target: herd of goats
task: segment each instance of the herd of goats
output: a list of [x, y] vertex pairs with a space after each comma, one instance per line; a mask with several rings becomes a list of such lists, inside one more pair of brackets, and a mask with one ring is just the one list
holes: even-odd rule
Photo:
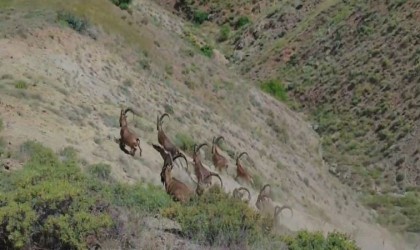
[[[165, 113], [157, 118], [156, 124], [158, 133], [158, 143], [161, 145], [152, 144], [153, 148], [158, 151], [163, 159], [163, 166], [160, 174], [162, 183], [168, 195], [170, 195], [174, 201], [185, 203], [189, 201], [194, 195], [202, 195], [212, 184], [212, 177], [214, 176], [220, 180], [221, 188], [223, 188], [223, 182], [219, 174], [210, 171], [202, 164], [199, 150], [204, 146], [208, 146], [207, 142], [199, 145], [195, 144], [193, 148], [192, 162], [194, 166], [194, 172], [198, 181], [192, 180], [197, 185], [195, 191], [178, 179], [172, 177], [171, 172], [174, 166], [174, 161], [179, 158], [183, 158], [186, 163], [186, 169], [188, 174], [188, 162], [186, 157], [179, 149], [169, 138], [162, 129], [163, 120], [165, 116], [169, 118], [169, 114]], [[127, 121], [127, 113], [130, 112], [134, 113], [132, 109], [121, 109], [119, 121], [120, 125], [120, 138], [115, 140], [119, 145], [121, 150], [128, 154], [134, 156], [137, 149], [139, 150], [139, 155], [142, 156], [142, 150], [140, 146], [140, 139], [133, 131], [129, 129]], [[272, 202], [271, 186], [267, 183], [261, 189], [256, 202], [256, 207], [262, 212], [274, 215], [275, 220], [283, 209], [289, 209], [293, 215], [293, 211], [291, 207], [287, 205], [281, 206], [274, 206]], [[225, 137], [213, 137], [211, 152], [212, 154], [212, 161], [216, 169], [220, 172], [227, 171], [228, 165], [228, 160], [218, 152], [218, 142]], [[240, 179], [252, 184], [253, 182], [252, 178], [248, 171], [243, 167], [239, 160], [244, 155], [249, 155], [245, 152], [241, 152], [236, 159], [236, 166], [237, 168], [235, 180]], [[243, 200], [248, 204], [251, 199], [250, 191], [244, 187], [234, 188], [232, 195], [235, 199]], [[245, 193], [249, 194], [247, 200], [244, 200]], [[124, 147], [128, 146], [131, 150], [130, 152]]]

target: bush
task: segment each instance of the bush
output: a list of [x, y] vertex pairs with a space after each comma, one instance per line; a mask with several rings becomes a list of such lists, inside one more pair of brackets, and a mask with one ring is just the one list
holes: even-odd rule
[[112, 203], [116, 205], [148, 212], [151, 213], [155, 213], [159, 211], [164, 208], [171, 206], [173, 203], [172, 199], [166, 193], [162, 188], [150, 185], [146, 186], [139, 184], [134, 185], [122, 184], [116, 184], [110, 188], [109, 192], [111, 195], [111, 199]]
[[208, 18], [209, 14], [207, 12], [201, 11], [195, 11], [193, 15], [193, 22], [197, 23], [198, 24], [202, 24], [203, 22], [208, 20]]
[[132, 0], [111, 0], [114, 4], [124, 10], [127, 10], [129, 8], [129, 4], [131, 4]]
[[63, 22], [69, 26], [71, 28], [80, 33], [81, 33], [85, 32], [88, 28], [89, 27], [89, 23], [87, 20], [87, 19], [79, 17], [76, 15], [74, 13], [62, 10], [57, 13], [57, 17], [58, 21]]
[[8, 182], [1, 185], [0, 202], [0, 231], [5, 233], [0, 235], [0, 239], [6, 248], [20, 249], [29, 244], [36, 244], [40, 247], [68, 249], [82, 248], [86, 247], [84, 240], [87, 235], [93, 234], [102, 228], [109, 228], [112, 224], [112, 220], [108, 215], [100, 212], [94, 214], [90, 211], [95, 207], [96, 194], [90, 190], [88, 185], [89, 181], [83, 176], [78, 167], [74, 164], [75, 160], [70, 160], [63, 162], [50, 150], [35, 142], [27, 142], [22, 146], [21, 151], [29, 155], [30, 159], [21, 170], [13, 172], [8, 175]]
[[252, 22], [251, 21], [247, 16], [242, 16], [240, 17], [239, 17], [235, 24], [235, 28], [237, 29], [242, 27]]
[[19, 81], [15, 83], [15, 88], [20, 89], [27, 89], [28, 87], [26, 82], [24, 81]]
[[218, 41], [221, 42], [228, 40], [230, 35], [230, 27], [227, 25], [223, 25], [220, 30], [219, 34]]
[[283, 85], [280, 81], [276, 80], [270, 80], [260, 85], [260, 88], [265, 92], [271, 95], [277, 99], [281, 101], [287, 101], [288, 98], [287, 93]]
[[111, 166], [107, 164], [100, 163], [98, 164], [90, 165], [88, 168], [88, 173], [93, 177], [103, 180], [107, 181], [111, 180]]
[[204, 55], [210, 58], [213, 56], [213, 48], [208, 45], [206, 45], [202, 47], [201, 46], [200, 50], [202, 53]]
[[347, 235], [336, 232], [329, 233], [326, 239], [321, 232], [316, 232], [312, 233], [305, 230], [303, 231], [299, 231], [296, 236], [286, 236], [282, 237], [287, 246], [289, 250], [311, 249], [336, 250], [334, 249], [347, 250], [353, 250], [360, 249], [355, 243], [354, 241], [350, 239]]
[[179, 147], [182, 150], [187, 152], [192, 153], [195, 142], [194, 141], [189, 135], [181, 133], [179, 133], [175, 135], [175, 139], [174, 141], [175, 145]]
[[229, 246], [244, 243], [253, 242], [259, 239], [263, 236], [263, 229], [270, 227], [271, 221], [262, 217], [251, 209], [248, 205], [240, 201], [230, 198], [229, 195], [223, 192], [218, 188], [213, 188], [200, 197], [196, 197], [186, 205], [176, 203], [172, 206], [163, 210], [162, 215], [179, 222], [182, 228], [182, 232], [185, 236], [198, 242], [213, 245], [218, 245]]

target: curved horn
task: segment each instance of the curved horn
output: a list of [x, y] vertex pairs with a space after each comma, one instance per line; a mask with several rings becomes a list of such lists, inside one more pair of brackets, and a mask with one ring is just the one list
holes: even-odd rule
[[240, 153], [236, 159], [236, 162], [238, 162], [238, 161], [242, 155], [246, 155], [249, 156], [248, 153], [244, 151], [245, 152]]
[[220, 176], [219, 175], [219, 174], [212, 172], [210, 172], [210, 174], [207, 178], [211, 176], [215, 176], [216, 177], [220, 180], [221, 186], [222, 189], [223, 187], [223, 182]]
[[128, 114], [126, 113], [131, 112], [134, 114], [133, 110], [131, 109], [133, 108], [127, 108], [126, 110], [125, 108], [124, 114]]
[[173, 159], [174, 162], [177, 158], [183, 158], [185, 160], [186, 164], [186, 168], [188, 171], [188, 163], [187, 159], [185, 155], [181, 153], [178, 153]]
[[[259, 195], [262, 195], [263, 193], [263, 191], [266, 196], [271, 196], [271, 185], [269, 184], [267, 184], [263, 186], [260, 191]], [[265, 190], [266, 188], [270, 188], [268, 189], [270, 190], [268, 194], [264, 192], [266, 191]]]
[[250, 192], [247, 188], [243, 187], [239, 187], [241, 188], [238, 188], [238, 190], [243, 190], [247, 192], [248, 194], [248, 201], [249, 203], [251, 199], [251, 195]]
[[287, 205], [285, 205], [281, 207], [280, 206], [276, 206], [275, 208], [274, 217], [277, 218], [277, 217], [280, 213], [281, 211], [285, 209], [289, 209], [291, 212], [293, 217], [293, 211], [291, 207]]
[[207, 146], [209, 145], [207, 143], [203, 143], [201, 144], [197, 147], [195, 148], [194, 153], [196, 153], [202, 148], [200, 147]]
[[169, 114], [168, 113], [164, 113], [164, 115], [163, 113], [159, 119], [160, 126], [161, 124], [162, 126], [163, 119], [166, 115], [169, 119]]
[[218, 144], [219, 140], [222, 140], [220, 139], [224, 140], [226, 139], [222, 136], [220, 136], [215, 139], [215, 143]]

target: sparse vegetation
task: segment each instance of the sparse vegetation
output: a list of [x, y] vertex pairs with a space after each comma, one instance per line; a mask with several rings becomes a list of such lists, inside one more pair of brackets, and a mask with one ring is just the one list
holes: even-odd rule
[[15, 88], [18, 89], [27, 89], [28, 87], [27, 83], [24, 81], [17, 81], [15, 84]]
[[287, 236], [282, 238], [290, 250], [311, 249], [336, 250], [334, 249], [347, 250], [356, 250], [360, 249], [355, 243], [354, 241], [350, 239], [347, 235], [337, 232], [328, 233], [326, 239], [321, 232], [317, 232], [299, 231], [296, 236]]
[[213, 48], [211, 46], [207, 45], [204, 46], [200, 48], [201, 53], [207, 57], [211, 58], [213, 55]]
[[194, 144], [195, 144], [194, 140], [189, 135], [181, 133], [179, 133], [175, 135], [175, 139], [174, 141], [175, 145], [181, 149], [182, 150], [187, 152], [192, 153]]
[[70, 27], [71, 28], [80, 33], [82, 33], [86, 31], [89, 26], [89, 24], [88, 20], [83, 17], [80, 17], [74, 13], [69, 11], [62, 10], [58, 12], [57, 13], [57, 20], [64, 23]]
[[124, 10], [127, 10], [128, 9], [130, 4], [131, 4], [132, 0], [111, 0], [114, 4]]
[[228, 25], [224, 25], [220, 28], [220, 32], [219, 35], [217, 39], [219, 42], [223, 42], [229, 39], [231, 30], [230, 31], [230, 27]]
[[269, 80], [271, 81], [267, 81], [261, 84], [260, 87], [264, 92], [266, 92], [274, 97], [280, 101], [287, 101], [287, 93], [282, 83], [278, 80]]

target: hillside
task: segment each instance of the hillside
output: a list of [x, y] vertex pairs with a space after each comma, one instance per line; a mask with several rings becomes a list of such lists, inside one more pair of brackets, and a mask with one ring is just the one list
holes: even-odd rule
[[[0, 2], [0, 115], [3, 125], [0, 159], [7, 172], [21, 169], [27, 159], [19, 157], [21, 144], [28, 140], [35, 140], [57, 152], [69, 147], [75, 148], [81, 160], [82, 168], [98, 163], [110, 164], [112, 177], [119, 182], [132, 184], [149, 183], [162, 187], [160, 181], [161, 157], [150, 145], [157, 142], [157, 133], [155, 129], [156, 115], [166, 112], [171, 116], [164, 124], [165, 131], [185, 152], [190, 153], [193, 143], [211, 142], [213, 136], [223, 135], [227, 141], [222, 148], [230, 163], [228, 173], [222, 175], [226, 194], [241, 185], [234, 180], [234, 156], [243, 151], [248, 152], [249, 158], [243, 161], [254, 177], [255, 185], [250, 187], [252, 196], [251, 206], [254, 210], [259, 188], [266, 183], [272, 184], [277, 204], [289, 204], [294, 210], [294, 217], [282, 216], [281, 223], [289, 230], [319, 230], [325, 234], [337, 230], [350, 234], [363, 249], [398, 249], [405, 244], [398, 233], [391, 233], [376, 223], [374, 213], [361, 205], [358, 195], [330, 175], [324, 162], [320, 139], [304, 116], [293, 111], [286, 105], [260, 90], [253, 82], [227, 67], [227, 62], [221, 52], [212, 49], [196, 27], [167, 11], [153, 1], [133, 0], [128, 11], [122, 10], [106, 0], [59, 2], [51, 0], [9, 0]], [[118, 116], [121, 106], [132, 107], [138, 115], [129, 116], [129, 123], [140, 136], [143, 155], [132, 157], [121, 152], [113, 139], [119, 136]], [[207, 148], [205, 152], [206, 165], [213, 170], [210, 153]], [[176, 175], [192, 186], [192, 182], [179, 170]]]
[[[330, 172], [355, 190], [365, 195], [363, 199], [367, 205], [377, 210], [380, 215], [379, 221], [397, 230], [419, 234], [419, 190], [420, 180], [419, 143], [420, 63], [419, 36], [420, 2], [415, 0], [389, 1], [381, 3], [361, 1], [326, 1], [280, 1], [274, 4], [269, 1], [176, 1], [183, 8], [175, 8], [180, 15], [197, 23], [196, 15], [204, 13], [208, 14], [198, 29], [207, 34], [208, 42], [223, 49], [232, 67], [253, 81], [255, 85], [271, 93], [294, 110], [306, 113], [310, 124], [321, 138], [324, 159], [330, 166]], [[168, 8], [174, 7], [167, 1], [158, 1]]]

